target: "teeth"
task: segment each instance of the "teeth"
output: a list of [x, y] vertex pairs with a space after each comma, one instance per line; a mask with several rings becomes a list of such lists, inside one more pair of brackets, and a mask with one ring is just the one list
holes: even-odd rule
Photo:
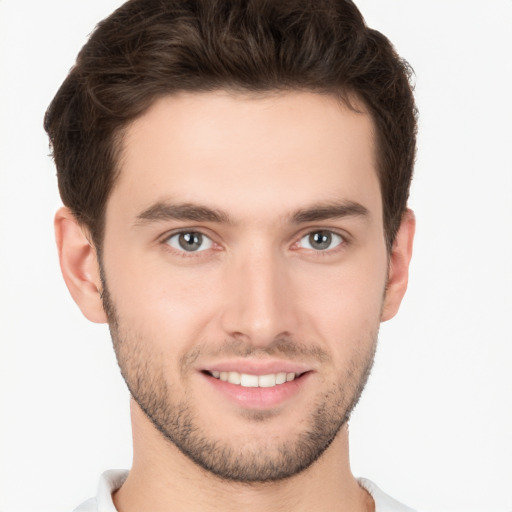
[[240, 383], [242, 387], [258, 387], [259, 385], [259, 380], [258, 376], [254, 375], [245, 374], [241, 374], [240, 377], [241, 383]]
[[287, 374], [283, 372], [284, 373], [280, 373], [276, 374], [276, 384], [282, 384], [286, 382], [286, 378]]
[[241, 383], [241, 375], [237, 372], [229, 372], [228, 375], [228, 382], [232, 384], [240, 385]]
[[294, 380], [298, 374], [282, 372], [275, 374], [261, 375], [261, 376], [246, 374], [235, 372], [225, 372], [213, 371], [209, 373], [214, 377], [223, 381], [226, 382], [244, 387], [272, 387], [289, 382]]
[[276, 384], [276, 375], [274, 374], [269, 374], [271, 375], [267, 375], [259, 376], [259, 387], [274, 387]]

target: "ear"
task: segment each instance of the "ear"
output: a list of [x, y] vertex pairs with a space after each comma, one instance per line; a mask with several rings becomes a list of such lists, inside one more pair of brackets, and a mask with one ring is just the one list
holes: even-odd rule
[[401, 302], [407, 288], [409, 271], [409, 266], [412, 255], [412, 251], [415, 228], [415, 219], [413, 211], [408, 208], [404, 214], [391, 251], [389, 264], [388, 277], [384, 303], [380, 321], [386, 321], [395, 316], [398, 311]]
[[98, 260], [95, 248], [88, 238], [86, 233], [68, 208], [62, 207], [56, 213], [54, 222], [55, 232], [61, 270], [66, 284], [73, 298], [83, 313], [89, 320], [99, 323], [108, 322], [104, 311], [101, 296], [101, 283]]

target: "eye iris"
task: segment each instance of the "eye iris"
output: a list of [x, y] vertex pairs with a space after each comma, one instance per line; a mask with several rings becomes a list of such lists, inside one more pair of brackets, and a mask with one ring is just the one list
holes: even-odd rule
[[309, 240], [311, 247], [321, 250], [326, 249], [331, 245], [332, 239], [332, 234], [328, 232], [324, 231], [320, 231], [313, 233], [309, 236]]
[[179, 236], [179, 243], [180, 247], [187, 251], [194, 251], [200, 248], [203, 242], [203, 238], [201, 234], [193, 232], [186, 233], [181, 233]]

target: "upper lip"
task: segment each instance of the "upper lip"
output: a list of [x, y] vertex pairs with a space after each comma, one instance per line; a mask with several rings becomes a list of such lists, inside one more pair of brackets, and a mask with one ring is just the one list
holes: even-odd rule
[[300, 374], [313, 370], [311, 365], [284, 360], [274, 359], [231, 359], [229, 360], [219, 361], [205, 365], [200, 368], [201, 371], [211, 372], [215, 371], [222, 372], [237, 372], [243, 374], [255, 375], [259, 376], [264, 375], [282, 373], [293, 373]]

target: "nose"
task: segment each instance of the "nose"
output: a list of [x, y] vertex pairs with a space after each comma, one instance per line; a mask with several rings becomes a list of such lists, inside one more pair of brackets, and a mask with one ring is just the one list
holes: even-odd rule
[[228, 285], [224, 288], [226, 293], [222, 315], [222, 328], [229, 337], [242, 339], [254, 347], [264, 348], [279, 338], [292, 336], [297, 328], [298, 315], [294, 307], [293, 279], [285, 257], [277, 251], [267, 247], [253, 248], [235, 257], [226, 270], [225, 282]]

